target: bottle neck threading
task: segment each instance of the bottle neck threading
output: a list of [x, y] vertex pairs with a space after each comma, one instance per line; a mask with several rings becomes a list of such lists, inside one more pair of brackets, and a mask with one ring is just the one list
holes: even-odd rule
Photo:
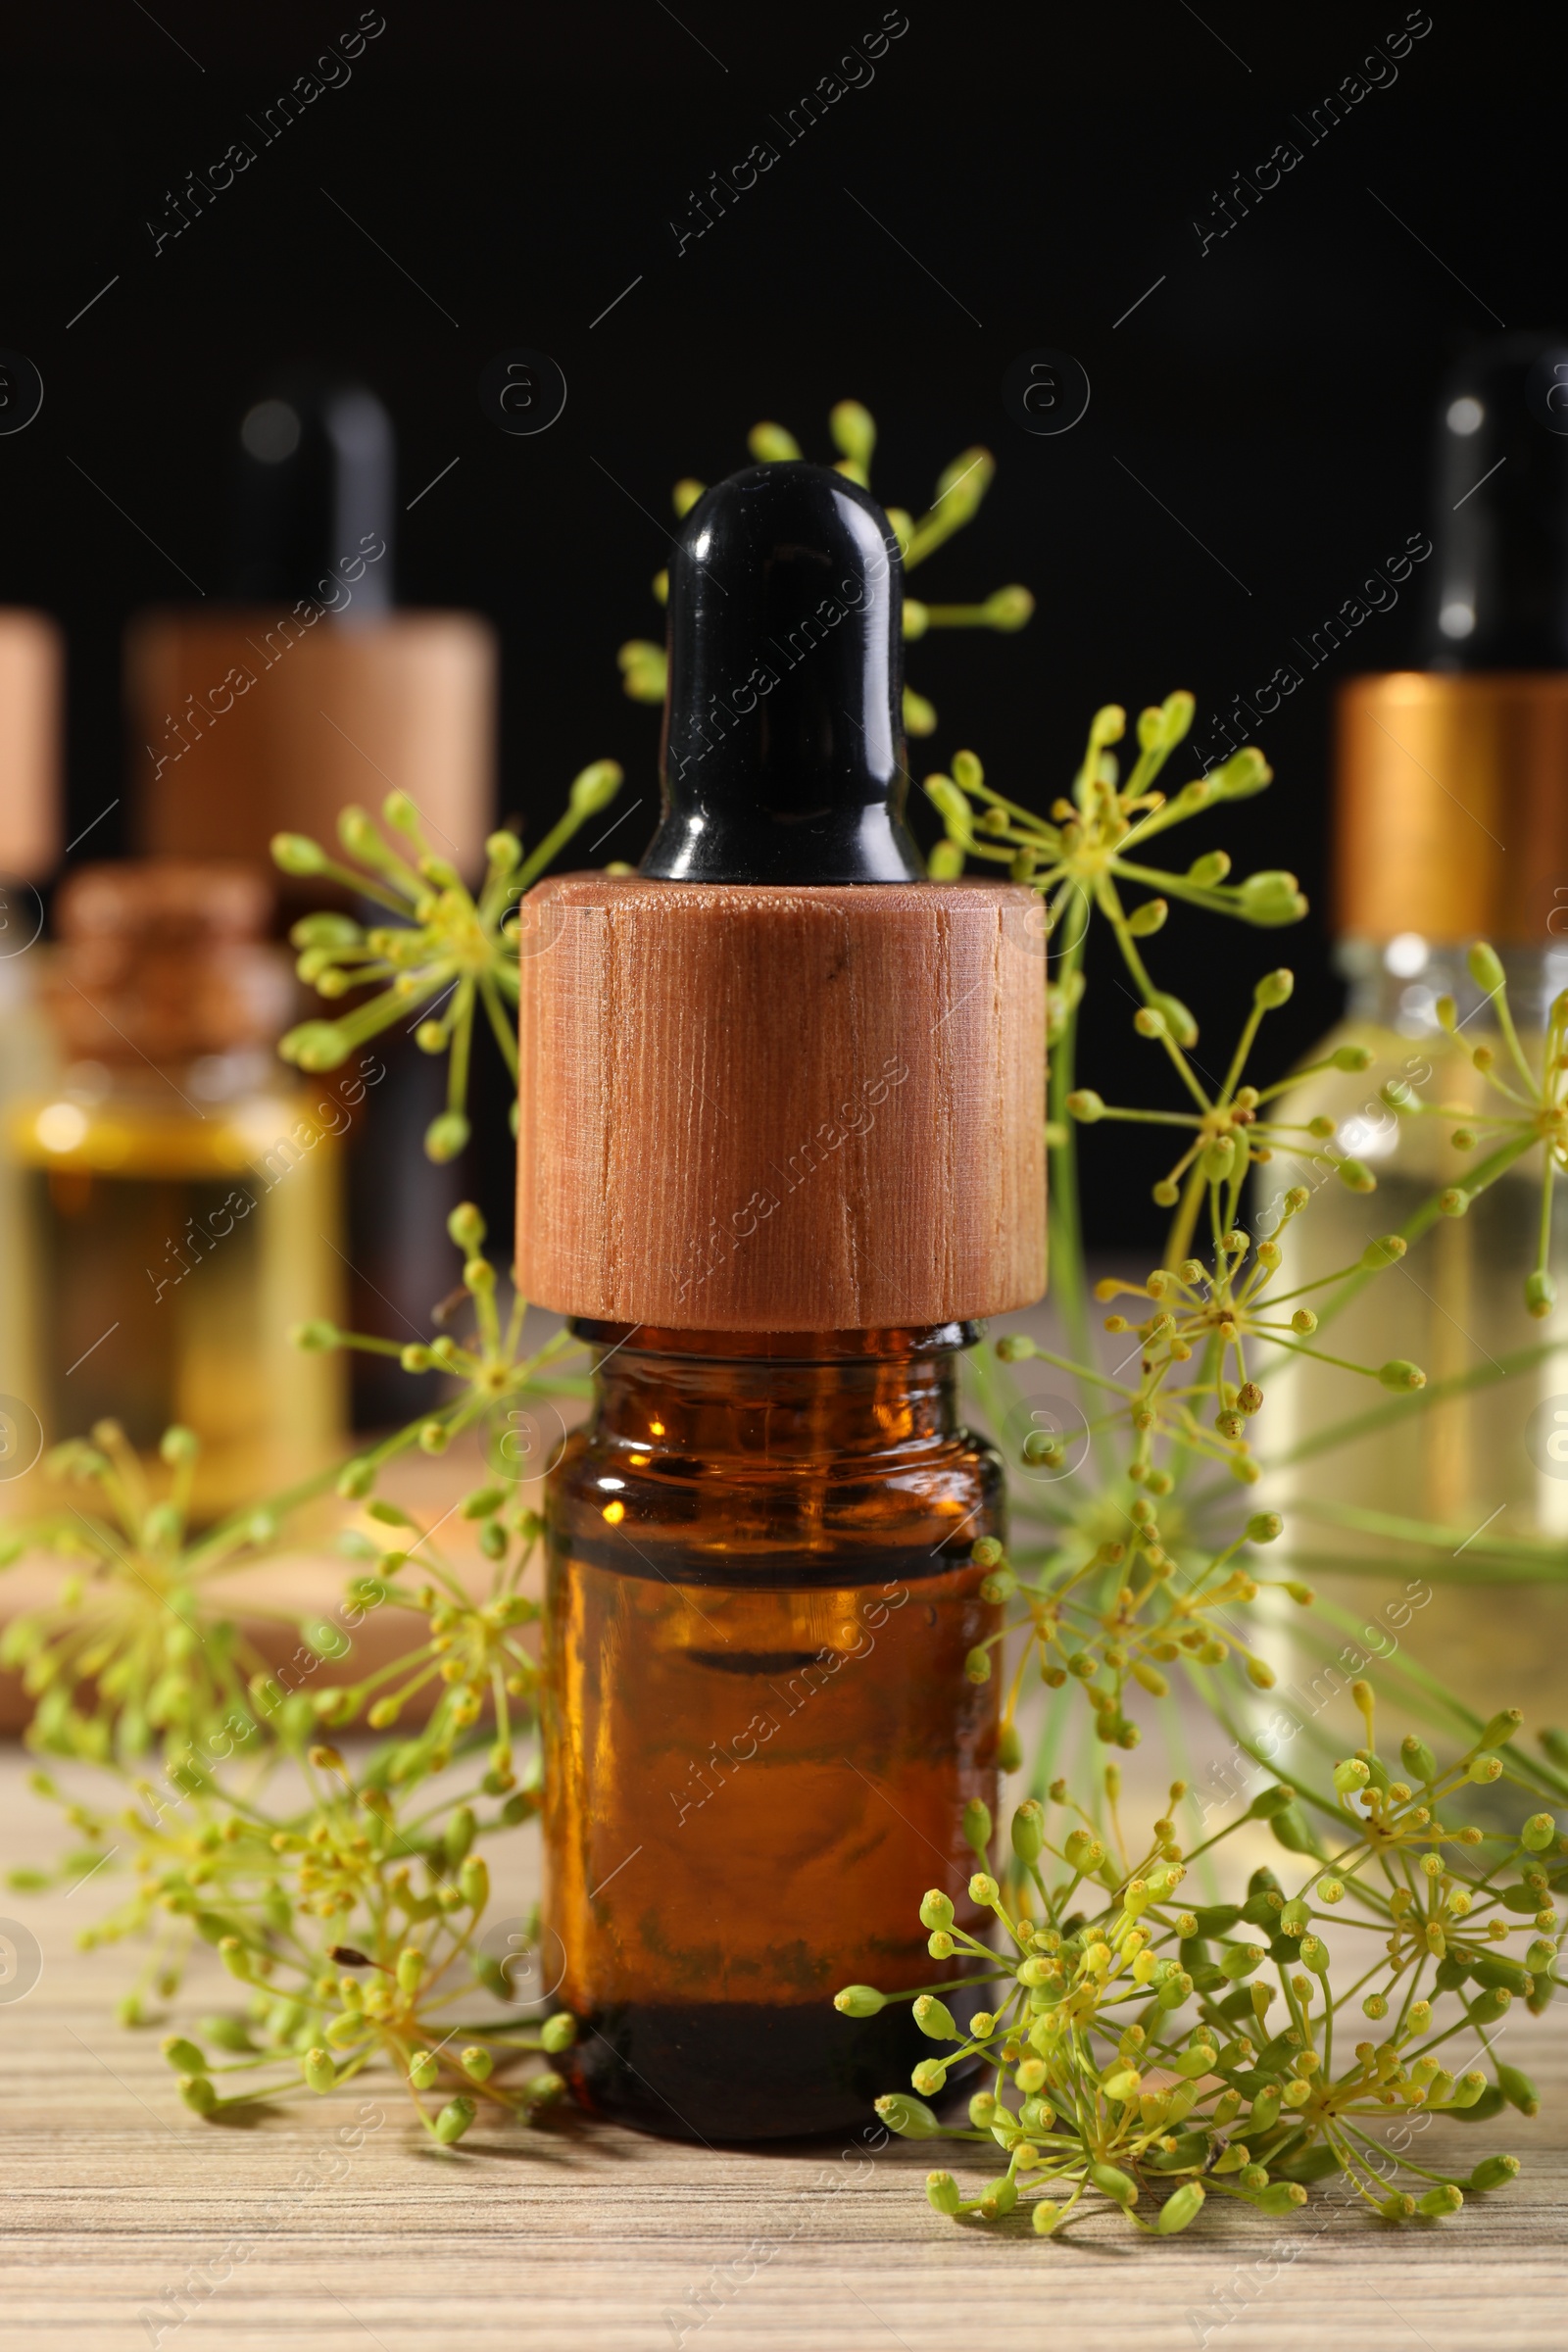
[[956, 1390], [957, 1355], [979, 1336], [977, 1325], [957, 1323], [868, 1332], [771, 1335], [678, 1332], [576, 1320], [571, 1329], [596, 1347], [596, 1440], [713, 1462], [743, 1458], [818, 1463], [837, 1456], [898, 1453], [950, 1442], [959, 1431]]

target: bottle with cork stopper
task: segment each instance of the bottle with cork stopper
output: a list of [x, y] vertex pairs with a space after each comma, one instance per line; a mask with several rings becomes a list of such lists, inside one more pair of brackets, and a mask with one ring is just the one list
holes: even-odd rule
[[307, 1094], [271, 1051], [295, 1000], [287, 956], [266, 941], [271, 894], [259, 872], [223, 861], [150, 859], [79, 867], [56, 893], [57, 934], [41, 986], [58, 1066], [51, 1088], [9, 1104], [0, 1141], [8, 1172], [0, 1256], [9, 1272], [0, 1305], [0, 1389], [21, 1401], [32, 1445], [0, 1497], [7, 1515], [31, 1515], [58, 1501], [42, 1448], [113, 1420], [149, 1463], [167, 1427], [181, 1423], [201, 1440], [192, 1507], [206, 1521], [321, 1470], [342, 1449], [342, 1377], [334, 1357], [293, 1348], [290, 1328], [340, 1313], [340, 1142], [367, 1088], [364, 1073], [345, 1070]]
[[[125, 686], [137, 840], [153, 855], [248, 859], [273, 877], [285, 922], [322, 905], [321, 887], [275, 874], [269, 846], [276, 833], [305, 833], [335, 849], [340, 811], [355, 803], [376, 811], [391, 787], [412, 798], [434, 847], [471, 881], [482, 867], [495, 789], [497, 642], [491, 624], [474, 612], [407, 608], [396, 603], [396, 437], [389, 410], [367, 383], [329, 372], [282, 369], [269, 378], [239, 419], [233, 447], [234, 506], [228, 598], [141, 614], [126, 634]], [[432, 1165], [418, 1141], [443, 1106], [442, 1069], [396, 1028], [380, 1049], [384, 1069], [347, 1156], [350, 1316], [357, 1328], [379, 1328], [387, 1315], [417, 1331], [450, 1285], [443, 1227], [463, 1189], [458, 1168]], [[393, 1359], [359, 1355], [349, 1372], [355, 1427], [393, 1425], [439, 1392], [433, 1379], [413, 1384]]]
[[962, 1811], [997, 1794], [998, 1701], [983, 1646], [1001, 1621], [985, 1581], [1004, 1528], [1004, 1465], [956, 1412], [956, 1366], [981, 1318], [1034, 1301], [1045, 1281], [1044, 964], [1025, 888], [927, 880], [904, 818], [900, 553], [884, 514], [839, 473], [793, 462], [753, 467], [710, 489], [686, 518], [671, 569], [662, 820], [636, 875], [572, 874], [542, 882], [522, 905], [517, 1279], [525, 1296], [569, 1317], [596, 1351], [594, 1411], [549, 1471], [544, 1692], [547, 1974], [581, 2030], [562, 2064], [583, 2105], [662, 2133], [710, 2140], [783, 2136], [850, 2125], [928, 2052], [904, 2001], [858, 2019], [832, 2005], [846, 1982], [913, 1986], [931, 1973], [918, 1905], [933, 1886], [976, 1928]]
[[[1367, 1287], [1333, 1323], [1333, 1353], [1374, 1365], [1393, 1355], [1419, 1363], [1437, 1396], [1370, 1415], [1364, 1435], [1335, 1442], [1333, 1508], [1378, 1514], [1375, 1523], [1313, 1526], [1323, 1570], [1370, 1568], [1402, 1593], [1408, 1569], [1378, 1529], [1453, 1527], [1479, 1585], [1421, 1585], [1405, 1642], [1422, 1665], [1490, 1705], [1554, 1703], [1568, 1593], [1509, 1585], [1507, 1545], [1568, 1533], [1568, 1225], [1560, 1203], [1541, 1279], [1543, 1156], [1537, 1144], [1471, 1200], [1465, 1189], [1499, 1139], [1484, 1114], [1518, 1110], [1490, 1087], [1475, 1054], [1518, 1084], [1495, 995], [1501, 975], [1524, 1056], [1539, 1070], [1550, 1009], [1568, 977], [1568, 339], [1515, 334], [1478, 347], [1453, 370], [1437, 403], [1436, 555], [1423, 668], [1354, 678], [1338, 706], [1336, 913], [1341, 967], [1351, 986], [1348, 1017], [1307, 1059], [1341, 1057], [1352, 1066], [1315, 1071], [1280, 1102], [1279, 1118], [1316, 1126], [1317, 1148], [1345, 1160], [1354, 1189], [1323, 1168], [1269, 1168], [1269, 1185], [1314, 1184], [1312, 1208], [1283, 1232], [1291, 1277], [1301, 1282], [1355, 1262], [1370, 1239], [1429, 1226], [1407, 1259]], [[1348, 1419], [1341, 1375], [1303, 1359], [1269, 1394], [1278, 1453], [1302, 1455], [1277, 1489], [1282, 1508], [1314, 1517], [1317, 1441]], [[1389, 1088], [1447, 1111], [1399, 1116]], [[1331, 1574], [1313, 1576], [1335, 1597], [1366, 1597]], [[1494, 966], [1469, 953], [1481, 941], [1496, 953]]]

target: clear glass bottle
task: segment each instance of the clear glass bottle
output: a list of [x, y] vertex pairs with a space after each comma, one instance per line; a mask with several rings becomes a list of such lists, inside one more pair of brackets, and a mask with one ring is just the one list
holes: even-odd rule
[[[193, 1507], [207, 1520], [292, 1484], [332, 1460], [342, 1445], [341, 1370], [333, 1356], [296, 1351], [287, 1336], [294, 1323], [335, 1315], [341, 1287], [339, 1139], [351, 1122], [354, 1080], [340, 1077], [306, 1093], [270, 1050], [291, 1004], [287, 960], [259, 941], [269, 902], [265, 883], [244, 869], [171, 860], [82, 869], [60, 893], [61, 941], [46, 968], [43, 991], [59, 1063], [52, 1084], [10, 1102], [3, 1118], [7, 1181], [0, 1192], [0, 1390], [23, 1401], [44, 1447], [113, 1418], [149, 1458], [170, 1423], [189, 1425], [203, 1442]], [[40, 1463], [0, 1485], [0, 1510], [25, 1516], [63, 1502]]]
[[577, 1324], [599, 1348], [593, 1421], [573, 1436], [548, 1483], [549, 1577], [544, 1679], [546, 1944], [580, 2034], [563, 2064], [585, 2106], [661, 2133], [709, 2140], [787, 2136], [850, 2125], [931, 2050], [903, 2002], [857, 2022], [834, 2011], [832, 1993], [849, 1981], [891, 1989], [931, 1980], [918, 1904], [927, 1886], [942, 1886], [972, 1933], [984, 1926], [966, 1892], [974, 1859], [961, 1840], [963, 1805], [996, 1797], [999, 1683], [966, 1681], [965, 1657], [1000, 1622], [969, 1553], [977, 1538], [1001, 1534], [1004, 1479], [1000, 1455], [956, 1418], [956, 1363], [973, 1326], [765, 1338]]
[[[1474, 1373], [1491, 1376], [1416, 1411], [1379, 1411], [1391, 1401], [1369, 1385], [1306, 1357], [1276, 1363], [1268, 1379], [1268, 1455], [1285, 1458], [1332, 1430], [1347, 1435], [1276, 1474], [1272, 1488], [1324, 1592], [1361, 1611], [1404, 1591], [1398, 1524], [1453, 1530], [1451, 1583], [1410, 1571], [1422, 1588], [1405, 1646], [1426, 1671], [1462, 1685], [1472, 1704], [1562, 1704], [1561, 1636], [1568, 1630], [1568, 1592], [1543, 1586], [1465, 1584], [1465, 1552], [1487, 1539], [1568, 1536], [1568, 1469], [1546, 1447], [1552, 1398], [1568, 1409], [1568, 1352], [1516, 1366], [1547, 1342], [1568, 1342], [1568, 1221], [1559, 1214], [1550, 1262], [1559, 1301], [1541, 1321], [1526, 1313], [1525, 1282], [1536, 1262], [1542, 1177], [1540, 1149], [1527, 1152], [1460, 1217], [1439, 1216], [1398, 1264], [1374, 1277], [1312, 1344], [1348, 1360], [1375, 1366], [1396, 1356], [1420, 1364], [1431, 1387]], [[1461, 1118], [1400, 1117], [1381, 1099], [1384, 1085], [1403, 1080], [1427, 1102], [1480, 1108], [1490, 1093], [1470, 1054], [1476, 1044], [1494, 1045], [1503, 1076], [1508, 1066], [1490, 1004], [1469, 975], [1463, 948], [1438, 946], [1407, 932], [1381, 946], [1352, 939], [1340, 952], [1352, 991], [1347, 1017], [1311, 1059], [1354, 1044], [1372, 1055], [1364, 1072], [1321, 1071], [1305, 1079], [1276, 1105], [1281, 1121], [1332, 1120], [1328, 1152], [1361, 1160], [1376, 1177], [1375, 1193], [1352, 1193], [1331, 1171], [1276, 1154], [1259, 1189], [1259, 1231], [1272, 1227], [1268, 1199], [1297, 1181], [1313, 1189], [1311, 1207], [1283, 1230], [1282, 1291], [1355, 1263], [1369, 1240], [1397, 1231], [1440, 1190], [1461, 1184], [1485, 1152], [1453, 1147]], [[1568, 981], [1568, 951], [1504, 953], [1510, 1004], [1527, 1056], [1539, 1057], [1545, 1007]], [[1462, 1029], [1457, 1043], [1438, 1026], [1435, 1006], [1443, 994], [1455, 998]], [[1332, 1572], [1340, 1562], [1346, 1578], [1375, 1562], [1378, 1583], [1348, 1584]], [[1372, 1515], [1361, 1527], [1343, 1522], [1344, 1510]]]

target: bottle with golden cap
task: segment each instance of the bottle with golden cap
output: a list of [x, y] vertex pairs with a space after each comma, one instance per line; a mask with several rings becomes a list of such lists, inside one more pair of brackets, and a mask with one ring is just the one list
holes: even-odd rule
[[[1480, 348], [1453, 374], [1439, 404], [1435, 585], [1427, 669], [1354, 678], [1338, 708], [1337, 908], [1341, 961], [1351, 988], [1348, 1017], [1313, 1055], [1366, 1063], [1307, 1077], [1281, 1102], [1281, 1119], [1313, 1122], [1329, 1152], [1365, 1168], [1377, 1190], [1351, 1190], [1327, 1167], [1272, 1161], [1263, 1200], [1298, 1180], [1315, 1190], [1311, 1208], [1281, 1235], [1296, 1281], [1353, 1264], [1370, 1239], [1401, 1230], [1440, 1192], [1463, 1209], [1465, 1181], [1488, 1155], [1488, 1130], [1473, 1114], [1518, 1109], [1486, 1087], [1476, 1050], [1508, 1081], [1512, 1067], [1484, 958], [1472, 969], [1471, 947], [1484, 940], [1497, 951], [1525, 1054], [1538, 1069], [1550, 1005], [1568, 984], [1568, 340], [1516, 335]], [[1342, 1375], [1301, 1359], [1269, 1393], [1279, 1450], [1293, 1460], [1280, 1496], [1324, 1561], [1372, 1574], [1397, 1613], [1405, 1652], [1482, 1704], [1559, 1702], [1568, 1594], [1510, 1577], [1511, 1541], [1568, 1535], [1568, 1219], [1559, 1207], [1543, 1283], [1538, 1269], [1544, 1170], [1538, 1146], [1457, 1215], [1438, 1215], [1404, 1260], [1370, 1284], [1324, 1337], [1335, 1355], [1375, 1365], [1399, 1356], [1422, 1366], [1430, 1389], [1416, 1409], [1388, 1401], [1358, 1410]], [[1399, 1531], [1454, 1530], [1456, 1583], [1433, 1587], [1400, 1556]], [[1398, 1117], [1383, 1091], [1402, 1085], [1452, 1114]], [[1439, 1023], [1443, 998], [1456, 1001], [1457, 1035]]]
[[340, 1313], [340, 1145], [374, 1074], [347, 1068], [306, 1092], [271, 1051], [292, 1007], [294, 985], [286, 955], [265, 941], [270, 902], [266, 878], [242, 865], [169, 858], [80, 867], [56, 894], [57, 932], [41, 985], [58, 1069], [51, 1087], [7, 1105], [0, 1143], [7, 1168], [0, 1250], [0, 1380], [17, 1437], [0, 1511], [27, 1517], [62, 1500], [48, 1479], [44, 1449], [111, 1419], [150, 1461], [166, 1427], [183, 1423], [202, 1441], [192, 1505], [208, 1521], [322, 1468], [342, 1448], [343, 1401], [336, 1358], [292, 1348], [290, 1327]]
[[956, 1412], [956, 1369], [980, 1318], [1033, 1301], [1044, 1286], [1044, 968], [1020, 887], [927, 881], [903, 817], [900, 560], [895, 536], [870, 495], [836, 472], [798, 463], [754, 466], [711, 489], [686, 519], [671, 571], [662, 820], [637, 875], [564, 875], [523, 902], [517, 1276], [524, 1295], [569, 1316], [596, 1349], [595, 1408], [549, 1474], [545, 1707], [548, 1973], [581, 2029], [563, 2064], [582, 2104], [662, 2133], [708, 2139], [780, 2136], [846, 2126], [930, 2055], [905, 2002], [846, 2017], [832, 1995], [853, 1981], [896, 1991], [930, 1976], [919, 1902], [936, 1886], [974, 1929], [962, 1808], [996, 1794], [1000, 1609], [985, 1585], [1004, 1508], [1001, 1459]]

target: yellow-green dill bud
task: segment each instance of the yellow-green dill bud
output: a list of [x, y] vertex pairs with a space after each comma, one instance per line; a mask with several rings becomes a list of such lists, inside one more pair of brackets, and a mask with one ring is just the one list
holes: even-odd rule
[[1453, 2182], [1445, 2182], [1429, 2190], [1416, 2200], [1418, 2212], [1430, 2218], [1440, 2218], [1459, 2210], [1464, 2203], [1463, 2193]]
[[[1184, 2052], [1169, 2062], [1173, 2072], [1186, 2079], [1194, 2080], [1209, 2072], [1217, 2062], [1217, 2050], [1211, 2042], [1200, 2041], [1196, 2046]], [[1259, 1952], [1257, 1960], [1250, 1964], [1255, 1967], [1266, 1954]], [[1186, 1980], [1190, 1986], [1191, 1980]]]
[[409, 2073], [409, 2082], [416, 2090], [426, 2090], [433, 2086], [439, 2076], [439, 2065], [435, 2054], [425, 2048], [411, 2053]]
[[1023, 1761], [1023, 1748], [1021, 1737], [1015, 1725], [1009, 1722], [1001, 1726], [998, 1734], [997, 1758], [999, 1770], [1004, 1773], [1017, 1772]]
[[1172, 2235], [1185, 2229], [1197, 2218], [1205, 2200], [1205, 2192], [1200, 2181], [1194, 2180], [1183, 2183], [1163, 2205], [1154, 2222], [1155, 2232], [1161, 2235]]
[[1535, 1319], [1544, 1319], [1551, 1313], [1556, 1299], [1556, 1284], [1548, 1272], [1537, 1271], [1528, 1276], [1525, 1288], [1525, 1299], [1528, 1313]]
[[834, 2006], [842, 2014], [856, 2018], [865, 2018], [878, 2014], [887, 2003], [887, 1996], [870, 1985], [855, 1984], [841, 1988], [834, 1996]]
[[330, 861], [325, 852], [314, 841], [303, 835], [280, 832], [271, 837], [270, 847], [273, 861], [284, 872], [297, 876], [312, 876], [324, 872]]
[[205, 2076], [208, 2062], [200, 2048], [187, 2038], [177, 2035], [169, 2035], [161, 2044], [162, 2055], [176, 2072], [189, 2076]]
[[465, 2135], [474, 2120], [476, 2111], [475, 2102], [460, 2093], [445, 2104], [437, 2117], [433, 2129], [436, 2139], [443, 2145], [454, 2144]]
[[1491, 1755], [1483, 1754], [1471, 1758], [1467, 1763], [1465, 1769], [1467, 1780], [1476, 1785], [1488, 1785], [1496, 1781], [1501, 1775], [1503, 1768], [1501, 1758]]
[[1166, 899], [1156, 897], [1144, 902], [1127, 917], [1126, 926], [1129, 935], [1142, 938], [1154, 935], [1162, 928], [1168, 917], [1169, 907]]
[[1356, 1073], [1362, 1072], [1371, 1066], [1374, 1056], [1370, 1049], [1362, 1045], [1346, 1045], [1337, 1049], [1329, 1058], [1334, 1067], [1344, 1072]]
[[1102, 1098], [1095, 1090], [1085, 1088], [1075, 1090], [1066, 1097], [1066, 1106], [1071, 1116], [1081, 1124], [1098, 1123], [1105, 1114], [1105, 1106]]
[[459, 1887], [464, 1903], [475, 1911], [482, 1909], [489, 1897], [490, 1886], [488, 1868], [482, 1857], [470, 1854], [464, 1862], [459, 1873]]
[[1437, 1778], [1437, 1762], [1429, 1746], [1414, 1734], [1408, 1734], [1401, 1741], [1401, 1755], [1408, 1768], [1424, 1783], [1431, 1784]]
[[1273, 1009], [1284, 1005], [1290, 999], [1294, 990], [1294, 973], [1286, 967], [1281, 967], [1262, 976], [1254, 985], [1253, 1002], [1261, 1009]]
[[1505, 2100], [1529, 2118], [1534, 2116], [1540, 2111], [1540, 2095], [1532, 2080], [1517, 2068], [1499, 2063], [1496, 2068], [1496, 2082]]
[[[987, 1854], [993, 1834], [993, 1820], [988, 1806], [980, 1798], [971, 1798], [965, 1805], [962, 1817], [962, 1829], [965, 1841], [974, 1853], [983, 1859]], [[975, 1894], [975, 1883], [971, 1882], [971, 1899], [988, 1902], [994, 1899], [994, 1888], [991, 1895]], [[947, 1924], [951, 1922], [926, 1922], [927, 1925]]]
[[425, 1968], [425, 1955], [417, 1946], [405, 1946], [398, 1953], [395, 1965], [395, 1976], [398, 1986], [405, 1996], [412, 1996], [416, 1992], [422, 1981]]
[[956, 2041], [964, 2038], [945, 2003], [935, 1995], [923, 1994], [914, 2001], [912, 2012], [914, 2021], [921, 2032], [931, 2038]]
[[213, 2083], [203, 2073], [181, 2076], [178, 2087], [180, 2098], [194, 2113], [204, 2117], [210, 2115], [218, 2105], [218, 2094]]
[[[933, 2058], [919, 2062], [911, 2072], [911, 2082], [915, 2091], [922, 2094], [935, 2095], [945, 2087], [947, 2077], [947, 2069], [941, 2061]], [[920, 2136], [925, 2134], [906, 2134]]]
[[1483, 1728], [1478, 1744], [1485, 1749], [1507, 1744], [1517, 1733], [1523, 1720], [1522, 1711], [1516, 1707], [1509, 1707], [1494, 1715]]
[[1544, 1853], [1556, 1839], [1557, 1829], [1554, 1817], [1544, 1812], [1530, 1817], [1520, 1830], [1520, 1844], [1533, 1853]]
[[1253, 1656], [1248, 1656], [1246, 1660], [1246, 1671], [1249, 1679], [1256, 1688], [1266, 1690], [1274, 1687], [1277, 1680], [1275, 1670], [1264, 1661]]
[[1486, 2077], [1480, 2069], [1471, 2069], [1459, 2078], [1448, 2097], [1447, 2106], [1461, 2112], [1474, 2107], [1488, 2087]]
[[599, 813], [612, 801], [623, 779], [623, 771], [616, 761], [602, 759], [590, 763], [579, 772], [569, 788], [568, 803], [572, 812], [580, 817]]
[[1508, 2154], [1498, 2154], [1483, 2160], [1473, 2170], [1468, 2184], [1470, 2190], [1480, 2192], [1496, 2189], [1508, 2184], [1516, 2178], [1521, 2168], [1518, 2158]]
[[[1263, 870], [1248, 876], [1237, 889], [1237, 905], [1243, 919], [1257, 927], [1280, 927], [1298, 921], [1308, 909], [1295, 874], [1282, 870]], [[1228, 791], [1226, 797], [1237, 797], [1234, 791]]]
[[1504, 973], [1500, 958], [1489, 943], [1482, 941], [1474, 944], [1469, 951], [1466, 958], [1471, 977], [1479, 988], [1488, 996], [1495, 995], [1504, 985]]
[[1371, 1778], [1369, 1766], [1358, 1756], [1340, 1761], [1333, 1769], [1333, 1785], [1340, 1794], [1348, 1794], [1364, 1788]]
[[983, 1645], [977, 1645], [967, 1652], [964, 1663], [964, 1672], [967, 1681], [974, 1685], [983, 1685], [991, 1679], [992, 1661], [990, 1649]]
[[491, 2052], [482, 2045], [472, 2044], [464, 2048], [460, 2054], [459, 2063], [469, 2079], [479, 2083], [487, 2080], [493, 2071], [495, 2061]]
[[1044, 1843], [1046, 1823], [1044, 1810], [1036, 1799], [1027, 1799], [1013, 1813], [1010, 1833], [1013, 1851], [1020, 1861], [1029, 1864], [1038, 1862]]
[[1139, 2200], [1139, 2191], [1136, 2181], [1124, 2171], [1107, 2163], [1098, 2162], [1088, 2166], [1089, 2180], [1106, 2196], [1124, 2209], [1134, 2206]]
[[929, 2202], [935, 2211], [950, 2217], [957, 2213], [962, 2202], [958, 2186], [951, 2173], [938, 2170], [927, 2174], [926, 2191]]
[[1396, 1392], [1411, 1392], [1425, 1388], [1427, 1376], [1421, 1368], [1406, 1359], [1391, 1359], [1380, 1367], [1377, 1376], [1383, 1386]]
[[1350, 1191], [1359, 1194], [1369, 1194], [1377, 1189], [1376, 1178], [1359, 1158], [1351, 1156], [1338, 1162], [1337, 1173], [1340, 1181]]
[[470, 1131], [468, 1119], [460, 1111], [450, 1110], [437, 1116], [425, 1129], [424, 1146], [426, 1156], [439, 1163], [444, 1163], [458, 1156], [467, 1143]]
[[245, 1983], [252, 1980], [251, 1956], [241, 1937], [229, 1935], [221, 1937], [217, 1947], [223, 1965], [230, 1975]]
[[762, 420], [753, 427], [748, 435], [748, 447], [754, 459], [760, 463], [773, 463], [799, 461], [803, 455], [800, 445], [786, 428], [770, 420]]
[[571, 2046], [575, 2040], [577, 2033], [577, 2021], [572, 2013], [564, 2011], [555, 2014], [543, 2023], [540, 2034], [541, 2047], [549, 2054], [559, 2054]]
[[953, 1901], [944, 1891], [930, 1888], [923, 1896], [919, 1908], [919, 1919], [927, 1929], [951, 1929], [955, 1915]]
[[323, 2093], [335, 2086], [336, 2073], [334, 2062], [328, 2050], [319, 2046], [314, 2046], [305, 2053], [302, 2062], [304, 2079], [308, 2086], [318, 2093]]

